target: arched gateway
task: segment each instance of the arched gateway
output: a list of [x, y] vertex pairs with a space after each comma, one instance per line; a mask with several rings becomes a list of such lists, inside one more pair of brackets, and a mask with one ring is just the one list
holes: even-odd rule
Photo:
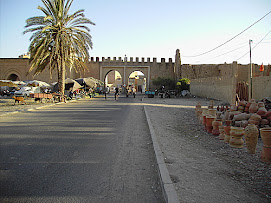
[[[156, 58], [153, 58], [152, 61], [147, 57], [147, 61], [143, 57], [139, 62], [139, 58], [137, 56], [134, 61], [132, 56], [128, 60], [127, 57], [122, 58], [120, 57], [111, 59], [110, 57], [106, 58], [102, 57], [102, 59], [100, 62], [99, 57], [91, 57], [91, 60], [87, 64], [88, 71], [77, 73], [73, 71], [67, 71], [66, 77], [74, 79], [78, 78], [89, 77], [93, 77], [98, 79], [104, 81], [106, 76], [108, 72], [113, 71], [118, 71], [122, 78], [122, 85], [128, 85], [129, 79], [130, 74], [135, 71], [139, 71], [143, 73], [146, 80], [146, 89], [153, 89], [152, 84], [152, 80], [159, 77], [170, 78], [174, 79], [179, 77], [180, 70], [180, 64], [173, 63], [171, 57], [167, 63], [165, 58], [161, 58], [161, 62], [157, 62]], [[53, 79], [50, 79], [50, 74], [48, 70], [46, 70], [39, 75], [34, 77], [32, 72], [27, 75], [27, 70], [28, 72], [30, 66], [29, 59], [23, 59], [20, 58], [16, 59], [0, 59], [0, 79], [15, 79], [16, 74], [20, 80], [33, 80], [31, 79], [41, 80], [47, 82], [53, 82], [57, 81], [57, 74], [55, 71], [53, 74]]]
[[98, 69], [100, 74], [95, 77], [103, 81], [104, 81], [107, 74], [111, 71], [118, 71], [122, 78], [123, 86], [128, 84], [130, 74], [135, 71], [139, 71], [143, 73], [146, 80], [146, 89], [152, 89], [152, 80], [159, 77], [163, 77], [170, 78], [174, 79], [176, 73], [174, 63], [172, 63], [172, 59], [170, 57], [169, 62], [165, 62], [164, 58], [161, 59], [161, 62], [157, 62], [156, 58], [153, 58], [153, 61], [150, 61], [150, 58], [147, 58], [147, 62], [143, 57], [140, 62], [137, 56], [135, 62], [131, 56], [128, 60], [125, 56], [123, 60], [120, 56], [118, 59], [115, 56], [112, 60], [109, 56], [107, 59], [103, 57], [101, 62], [97, 56], [95, 61], [93, 57], [92, 58], [88, 65], [90, 72]]

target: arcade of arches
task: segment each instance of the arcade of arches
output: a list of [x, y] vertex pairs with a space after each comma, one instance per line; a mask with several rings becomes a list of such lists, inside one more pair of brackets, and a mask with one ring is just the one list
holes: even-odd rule
[[146, 79], [144, 75], [145, 74], [140, 71], [135, 71], [131, 73], [128, 77], [128, 81], [127, 84], [123, 83], [123, 79], [120, 73], [120, 72], [113, 70], [107, 73], [104, 80], [105, 82], [105, 86], [110, 87], [112, 90], [114, 87], [118, 87], [120, 89], [125, 88], [125, 86], [131, 86], [135, 87], [136, 91], [139, 92], [144, 93], [145, 91], [146, 83]]

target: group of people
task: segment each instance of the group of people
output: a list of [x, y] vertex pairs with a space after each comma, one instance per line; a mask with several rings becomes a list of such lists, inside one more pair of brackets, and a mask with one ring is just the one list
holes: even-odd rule
[[[126, 88], [125, 87], [126, 91], [126, 97], [130, 96], [128, 95], [133, 95], [135, 99], [136, 93], [136, 88], [134, 86], [130, 85]], [[114, 91], [115, 100], [118, 100], [120, 92], [120, 90], [117, 86], [116, 88], [115, 86]], [[105, 90], [104, 92], [105, 96], [105, 100], [107, 97], [107, 93], [110, 93]]]

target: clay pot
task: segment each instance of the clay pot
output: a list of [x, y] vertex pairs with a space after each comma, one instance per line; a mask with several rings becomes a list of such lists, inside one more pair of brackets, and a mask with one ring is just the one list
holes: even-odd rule
[[219, 126], [222, 126], [222, 121], [216, 120], [212, 122], [213, 129], [212, 130], [212, 135], [218, 136], [220, 134], [219, 130]]
[[217, 120], [218, 119], [222, 120], [222, 112], [218, 111], [216, 113]]
[[267, 113], [267, 108], [266, 110], [265, 106], [263, 102], [259, 102], [258, 105], [259, 109], [258, 107], [258, 112], [256, 112], [260, 115], [265, 115], [266, 111]]
[[225, 143], [229, 143], [230, 138], [230, 134], [231, 126], [224, 126], [224, 133], [225, 137], [224, 135], [224, 141]]
[[252, 113], [256, 113], [258, 110], [258, 105], [255, 100], [256, 99], [251, 99], [251, 102], [249, 103], [251, 103], [249, 108], [249, 112]]
[[208, 115], [207, 117], [206, 115], [206, 125], [208, 133], [212, 133], [212, 129], [213, 129], [212, 123], [215, 119], [217, 117]]
[[250, 118], [250, 114], [245, 113], [241, 113], [241, 114], [234, 115], [233, 120], [237, 121], [246, 120]]
[[199, 115], [202, 111], [200, 102], [198, 102], [197, 106], [196, 104], [195, 112], [197, 119], [199, 116]]
[[261, 121], [262, 117], [261, 119], [261, 116], [255, 113], [251, 115], [250, 118], [252, 120]]
[[238, 106], [243, 106], [244, 108], [247, 104], [248, 103], [244, 100], [241, 100], [238, 104]]
[[230, 126], [232, 123], [232, 121], [230, 120], [226, 120], [225, 122], [226, 126]]
[[214, 116], [216, 116], [216, 109], [208, 109], [208, 114]]
[[264, 146], [269, 147], [271, 147], [271, 127], [269, 128], [261, 128], [260, 131], [261, 137], [263, 141]]
[[263, 141], [264, 146], [263, 147], [261, 154], [261, 161], [267, 163], [271, 163], [271, 128], [261, 128], [260, 130], [260, 134]]
[[246, 146], [248, 153], [253, 154], [257, 153], [256, 152], [256, 146], [258, 142], [259, 132], [258, 128], [253, 124], [249, 124], [245, 129], [245, 140]]
[[225, 136], [224, 126], [221, 125], [217, 127], [219, 127], [219, 138], [220, 140], [224, 140]]
[[249, 112], [249, 108], [251, 103], [249, 101], [245, 107], [244, 111], [247, 113]]
[[230, 111], [237, 111], [237, 106], [233, 104], [232, 106], [231, 104]]
[[243, 141], [242, 137], [244, 134], [244, 128], [240, 127], [235, 127], [231, 126], [230, 134], [230, 138], [229, 142], [231, 147], [236, 148], [243, 148], [244, 141]]
[[203, 115], [202, 116], [202, 123], [204, 127], [205, 130], [207, 130], [206, 121], [206, 116], [208, 115], [205, 114]]
[[210, 102], [208, 108], [209, 109], [213, 109], [214, 105], [214, 100], [210, 100]]
[[226, 110], [223, 118], [223, 121], [229, 120], [229, 116], [230, 112], [229, 110]]

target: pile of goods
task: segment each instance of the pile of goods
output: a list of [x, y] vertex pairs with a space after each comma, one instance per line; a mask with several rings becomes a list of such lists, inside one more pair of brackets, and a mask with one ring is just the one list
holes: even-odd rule
[[[262, 150], [261, 157], [261, 161], [271, 163], [271, 102], [267, 99], [257, 102], [252, 98], [250, 102], [244, 101], [240, 101], [236, 107], [236, 105], [226, 106], [218, 106], [215, 110], [214, 108], [213, 101], [210, 101], [208, 108], [202, 108], [200, 102], [196, 107], [195, 112], [198, 119], [203, 124], [206, 131], [211, 134], [218, 137], [226, 143], [229, 143], [230, 146], [236, 148], [243, 148], [244, 142], [249, 153], [254, 154], [256, 153], [256, 146], [258, 142], [259, 133], [260, 134], [264, 145]], [[245, 136], [245, 142], [242, 137]]]

